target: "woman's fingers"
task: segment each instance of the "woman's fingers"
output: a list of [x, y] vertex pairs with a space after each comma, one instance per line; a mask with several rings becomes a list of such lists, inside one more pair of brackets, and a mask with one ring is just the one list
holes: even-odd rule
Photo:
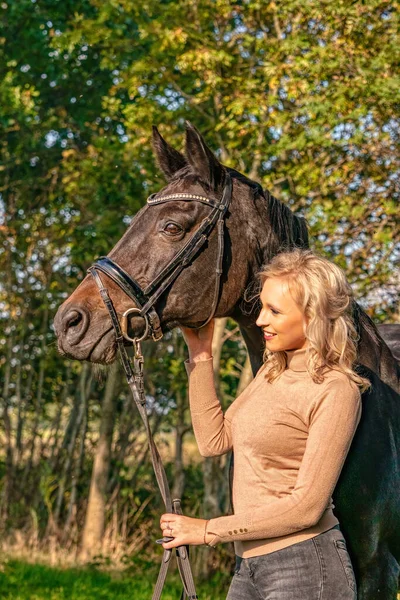
[[205, 326], [196, 330], [182, 326], [180, 326], [184, 339], [189, 349], [189, 354], [194, 355], [203, 352], [211, 352], [214, 327], [214, 318]]
[[165, 549], [169, 549], [176, 548], [176, 547], [184, 545], [184, 543], [177, 538], [175, 538], [175, 539], [169, 542], [166, 542], [162, 544], [162, 547]]

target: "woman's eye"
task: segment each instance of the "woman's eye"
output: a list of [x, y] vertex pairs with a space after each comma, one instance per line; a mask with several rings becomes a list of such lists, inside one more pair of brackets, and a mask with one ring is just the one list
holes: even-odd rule
[[274, 314], [279, 314], [279, 312], [271, 308], [271, 312]]
[[182, 232], [182, 227], [174, 223], [167, 223], [164, 228], [164, 230], [166, 233], [173, 234], [177, 234]]

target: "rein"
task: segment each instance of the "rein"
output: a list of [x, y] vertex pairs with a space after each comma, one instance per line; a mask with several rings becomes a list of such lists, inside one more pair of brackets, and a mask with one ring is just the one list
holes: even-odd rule
[[[147, 415], [143, 373], [144, 360], [140, 345], [141, 341], [150, 337], [155, 341], [160, 340], [163, 336], [159, 317], [155, 309], [155, 303], [164, 292], [176, 279], [180, 273], [195, 257], [208, 239], [213, 229], [217, 226], [218, 242], [218, 250], [216, 264], [216, 283], [209, 317], [201, 326], [205, 326], [214, 316], [218, 304], [224, 249], [224, 217], [229, 206], [232, 193], [232, 179], [226, 172], [226, 180], [221, 201], [215, 200], [200, 195], [181, 193], [158, 196], [154, 193], [146, 200], [149, 206], [173, 201], [198, 202], [204, 203], [212, 208], [210, 214], [204, 218], [199, 227], [188, 241], [145, 289], [109, 257], [101, 257], [86, 271], [92, 275], [111, 318], [122, 365], [135, 403], [145, 426], [154, 472], [167, 513], [182, 514], [180, 499], [172, 499], [169, 485], [163, 465], [152, 435]], [[183, 545], [175, 548], [178, 568], [183, 585], [181, 600], [186, 597], [190, 600], [197, 600], [197, 596], [189, 559], [189, 545]], [[136, 305], [124, 311], [120, 323], [114, 306], [107, 289], [103, 283], [100, 272], [112, 279]], [[159, 600], [165, 581], [173, 549], [164, 549], [160, 571], [153, 593], [152, 600]], [[128, 337], [128, 317], [132, 312], [145, 319], [145, 329], [143, 335], [138, 338]], [[124, 343], [124, 339], [133, 343], [134, 352], [132, 363], [128, 356]], [[173, 537], [166, 537], [155, 541], [160, 544], [173, 540]]]

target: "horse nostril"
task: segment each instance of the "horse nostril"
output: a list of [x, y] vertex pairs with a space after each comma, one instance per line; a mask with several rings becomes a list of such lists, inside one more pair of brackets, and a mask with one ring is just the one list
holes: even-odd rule
[[70, 345], [74, 345], [78, 343], [82, 339], [86, 332], [88, 328], [89, 324], [89, 318], [87, 314], [84, 310], [77, 308], [73, 308], [66, 313], [63, 318], [63, 331], [66, 336], [68, 341]]
[[66, 332], [69, 328], [74, 327], [76, 327], [83, 319], [82, 315], [79, 311], [74, 309], [75, 310], [70, 310], [65, 317], [64, 322], [64, 331]]

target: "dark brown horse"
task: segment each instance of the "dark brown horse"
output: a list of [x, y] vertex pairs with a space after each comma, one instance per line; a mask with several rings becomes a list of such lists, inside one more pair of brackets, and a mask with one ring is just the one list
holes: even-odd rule
[[[372, 389], [363, 394], [363, 411], [361, 420], [333, 496], [335, 511], [347, 540], [357, 579], [360, 600], [396, 600], [400, 557], [400, 427], [399, 366], [371, 320], [358, 304], [354, 302], [353, 313], [360, 339], [358, 362], [360, 371], [372, 380]], [[261, 267], [277, 253], [295, 247], [308, 247], [307, 225], [304, 219], [295, 215], [283, 204], [258, 185], [233, 169], [222, 166], [197, 130], [188, 123], [185, 156], [169, 146], [154, 127], [153, 144], [159, 165], [169, 183], [156, 197], [181, 193], [206, 196], [216, 201], [220, 199], [228, 172], [233, 182], [232, 200], [225, 218], [223, 272], [216, 317], [231, 316], [239, 325], [250, 355], [253, 372], [257, 372], [262, 360], [263, 342], [260, 330], [255, 324], [258, 307], [244, 298], [244, 292]], [[134, 278], [142, 288], [146, 287], [183, 246], [211, 210], [205, 203], [175, 201], [146, 206], [138, 212], [127, 231], [108, 256]], [[112, 362], [116, 355], [115, 335], [110, 320], [92, 277], [88, 275], [58, 310], [55, 321], [60, 352], [75, 359], [106, 363]], [[178, 325], [199, 326], [208, 318], [214, 294], [216, 261], [218, 248], [217, 231], [213, 230], [206, 244], [159, 298], [156, 307], [164, 332]], [[111, 296], [119, 316], [133, 304], [117, 284], [104, 275]], [[143, 318], [135, 316], [130, 322], [131, 335], [141, 335], [144, 327]]]

